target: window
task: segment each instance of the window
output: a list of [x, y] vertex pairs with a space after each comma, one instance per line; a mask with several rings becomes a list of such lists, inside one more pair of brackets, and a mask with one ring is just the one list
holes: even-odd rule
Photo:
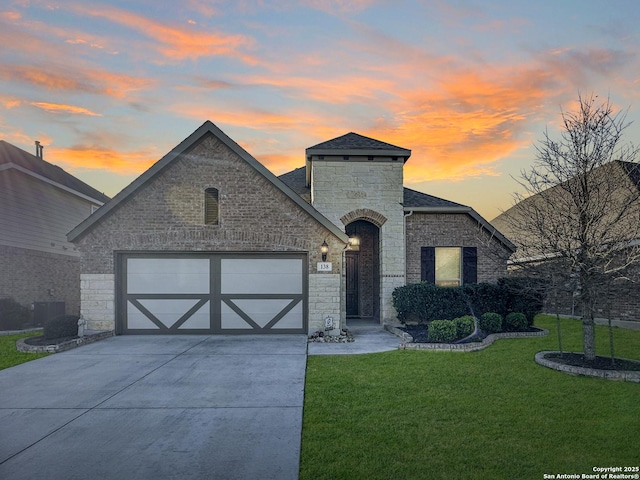
[[217, 188], [207, 188], [205, 191], [205, 214], [204, 223], [207, 225], [218, 225], [219, 221], [219, 194]]
[[430, 283], [434, 283], [441, 286], [457, 286], [477, 282], [477, 247], [422, 247], [421, 252], [421, 280]]
[[459, 286], [461, 283], [461, 249], [457, 247], [437, 247], [435, 250], [435, 284], [441, 286]]

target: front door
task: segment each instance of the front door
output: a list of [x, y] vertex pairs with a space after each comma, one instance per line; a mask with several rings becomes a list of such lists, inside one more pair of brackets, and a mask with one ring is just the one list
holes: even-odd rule
[[346, 251], [346, 316], [359, 316], [359, 291], [358, 287], [359, 283], [359, 253], [355, 251]]

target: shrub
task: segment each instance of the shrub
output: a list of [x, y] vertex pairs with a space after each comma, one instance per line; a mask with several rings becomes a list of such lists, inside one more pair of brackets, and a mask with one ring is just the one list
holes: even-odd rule
[[508, 300], [506, 306], [508, 312], [521, 312], [526, 316], [527, 320], [528, 326], [532, 326], [536, 315], [542, 311], [543, 307], [545, 292], [547, 286], [544, 280], [539, 278], [521, 277], [506, 277], [498, 280], [498, 284], [506, 291]]
[[429, 340], [433, 342], [446, 343], [452, 343], [456, 338], [456, 326], [453, 321], [447, 320], [434, 320], [429, 324], [428, 333]]
[[511, 332], [522, 331], [526, 331], [528, 327], [528, 322], [525, 314], [512, 312], [506, 316], [504, 320], [505, 326], [505, 330]]
[[489, 333], [497, 333], [502, 331], [502, 324], [503, 318], [500, 314], [488, 312], [482, 315], [479, 320], [479, 326], [484, 332]]
[[23, 328], [25, 324], [29, 322], [31, 317], [29, 309], [21, 305], [12, 298], [4, 298], [0, 300], [0, 330], [18, 330]]
[[454, 319], [453, 322], [456, 328], [456, 338], [459, 339], [466, 337], [472, 334], [475, 328], [475, 322], [473, 316], [468, 315]]
[[396, 288], [393, 293], [393, 303], [398, 313], [398, 319], [403, 323], [428, 323], [432, 320], [446, 318], [456, 318], [466, 315], [472, 315], [478, 317], [487, 312], [494, 312], [504, 316], [510, 312], [521, 312], [526, 315], [529, 325], [532, 324], [534, 316], [542, 310], [543, 294], [538, 281], [529, 279], [504, 278], [499, 280], [498, 284], [481, 283], [475, 284], [468, 284], [461, 287], [440, 287], [433, 284], [424, 283], [412, 284]]
[[44, 325], [43, 334], [45, 339], [53, 339], [67, 337], [72, 337], [77, 335], [78, 329], [77, 323], [80, 316], [72, 315], [59, 315], [48, 320]]

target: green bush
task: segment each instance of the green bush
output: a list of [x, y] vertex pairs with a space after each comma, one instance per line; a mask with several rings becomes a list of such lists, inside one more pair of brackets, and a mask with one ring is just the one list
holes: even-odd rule
[[44, 325], [43, 334], [45, 339], [53, 339], [76, 336], [78, 332], [78, 327], [77, 323], [79, 319], [79, 316], [73, 315], [59, 315], [48, 320]]
[[456, 339], [456, 326], [453, 321], [447, 320], [434, 320], [429, 324], [428, 331], [428, 337], [431, 342], [450, 343]]
[[502, 331], [502, 324], [503, 318], [501, 314], [491, 312], [483, 313], [479, 320], [479, 326], [484, 332], [489, 333], [497, 333]]
[[454, 319], [453, 322], [456, 327], [456, 338], [459, 339], [466, 337], [472, 334], [475, 328], [475, 322], [473, 316], [468, 315]]
[[423, 282], [396, 288], [393, 293], [393, 303], [398, 313], [398, 319], [403, 323], [417, 323], [428, 324], [431, 320], [446, 318], [456, 318], [467, 315], [472, 315], [479, 318], [483, 313], [494, 312], [504, 316], [511, 312], [523, 312], [531, 326], [534, 316], [542, 310], [542, 298], [541, 289], [535, 287], [535, 281], [528, 279], [501, 279], [498, 284], [481, 283], [465, 285], [461, 287], [441, 287]]
[[504, 330], [509, 332], [526, 331], [528, 328], [528, 322], [526, 316], [522, 313], [511, 312], [505, 317], [504, 322], [505, 326]]
[[547, 286], [544, 280], [538, 278], [522, 277], [506, 277], [498, 280], [498, 285], [506, 292], [508, 300], [506, 304], [507, 312], [521, 312], [526, 316], [528, 327], [533, 326], [534, 317], [543, 310], [544, 297]]
[[0, 330], [20, 330], [30, 321], [31, 317], [29, 309], [21, 305], [12, 298], [4, 298], [0, 300]]

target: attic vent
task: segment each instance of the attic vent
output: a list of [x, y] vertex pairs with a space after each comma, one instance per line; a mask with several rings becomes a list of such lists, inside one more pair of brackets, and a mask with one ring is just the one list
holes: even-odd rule
[[219, 194], [218, 189], [214, 188], [207, 188], [205, 191], [205, 216], [204, 223], [207, 225], [218, 225], [219, 221]]

